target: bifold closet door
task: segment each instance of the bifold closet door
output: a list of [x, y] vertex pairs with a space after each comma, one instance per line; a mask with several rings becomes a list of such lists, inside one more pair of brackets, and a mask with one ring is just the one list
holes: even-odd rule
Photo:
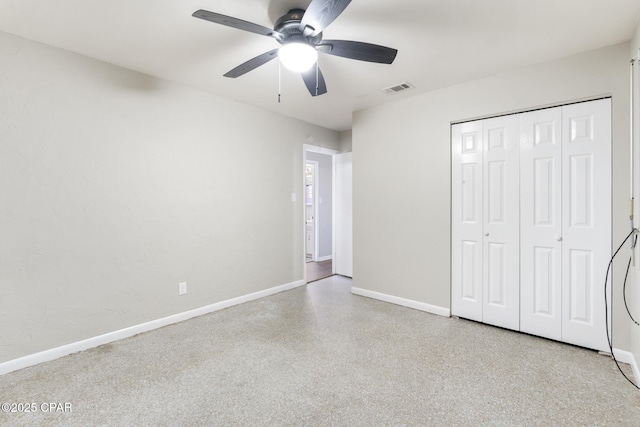
[[604, 282], [611, 251], [611, 99], [594, 101], [564, 106], [562, 110], [563, 120], [563, 151], [562, 155], [563, 171], [563, 209], [562, 260], [563, 264], [562, 341], [603, 351], [609, 351], [605, 328]]
[[458, 316], [516, 330], [519, 326], [519, 228], [518, 171], [519, 129], [517, 116], [507, 116], [497, 118], [454, 125], [452, 129], [452, 240], [452, 313]]
[[520, 193], [521, 207], [521, 306], [520, 323], [521, 331], [561, 341], [562, 309], [562, 113], [559, 107], [529, 112], [521, 115], [521, 146], [520, 155], [521, 189]]
[[483, 197], [483, 143], [482, 120], [453, 125], [452, 127], [452, 314], [477, 321], [482, 321], [482, 300], [483, 296], [482, 277], [483, 226], [482, 221]]
[[521, 177], [521, 331], [598, 350], [607, 350], [603, 285], [611, 250], [611, 108], [610, 98], [522, 114]]
[[519, 148], [519, 118], [515, 115], [512, 115], [483, 120], [483, 138], [485, 146], [484, 154], [483, 203], [483, 322], [515, 330], [519, 330], [519, 278]]

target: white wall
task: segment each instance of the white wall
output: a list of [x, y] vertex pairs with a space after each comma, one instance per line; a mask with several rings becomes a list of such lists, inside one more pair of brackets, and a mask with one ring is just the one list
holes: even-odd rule
[[[640, 22], [635, 30], [635, 35], [630, 44], [629, 58], [636, 58], [634, 69], [635, 102], [634, 141], [636, 154], [634, 159], [635, 165], [635, 207], [634, 212], [635, 219], [634, 223], [636, 228], [640, 227], [640, 162], [639, 158], [640, 150], [640, 60], [639, 56], [640, 42]], [[629, 296], [630, 309], [636, 320], [640, 320], [640, 263], [636, 261], [635, 276], [635, 280], [633, 284], [629, 284], [630, 292]], [[630, 347], [638, 366], [640, 366], [640, 327], [635, 326], [631, 326]], [[640, 385], [640, 378], [636, 378], [636, 383]], [[636, 251], [636, 260], [638, 254]]]
[[[614, 241], [619, 241], [629, 231], [628, 214], [628, 164], [629, 106], [628, 83], [629, 43], [625, 43], [585, 53], [416, 96], [378, 107], [354, 113], [353, 131], [354, 243], [354, 287], [412, 300], [448, 309], [450, 304], [450, 122], [606, 95], [613, 95], [613, 195]], [[621, 295], [617, 291], [614, 339], [616, 347], [628, 350], [630, 331], [621, 302]], [[616, 274], [624, 274], [623, 262], [616, 264]]]
[[[302, 144], [310, 138], [323, 146], [338, 149], [338, 133], [26, 40], [0, 33], [0, 306], [0, 362], [56, 347], [210, 304], [303, 279], [302, 152]], [[178, 282], [188, 282], [188, 294], [178, 297]], [[292, 203], [291, 194], [297, 192], [298, 202]]]
[[318, 258], [324, 258], [331, 257], [333, 248], [332, 238], [333, 232], [332, 228], [333, 218], [332, 190], [333, 184], [333, 169], [332, 156], [325, 154], [313, 152], [306, 152], [307, 160], [313, 160], [318, 162], [318, 241]]

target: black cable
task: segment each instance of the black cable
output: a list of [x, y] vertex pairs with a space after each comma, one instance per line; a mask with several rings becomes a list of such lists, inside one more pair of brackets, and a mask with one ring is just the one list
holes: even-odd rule
[[[618, 369], [623, 376], [631, 385], [640, 390], [640, 386], [636, 385], [622, 370], [614, 354], [611, 338], [609, 332], [608, 312], [607, 291], [607, 286], [609, 278], [609, 273], [615, 257], [629, 239], [639, 231], [638, 229], [634, 228], [623, 241], [614, 253], [610, 260], [606, 273], [604, 288], [605, 312], [605, 324], [608, 344], [611, 352], [611, 355]], [[625, 287], [629, 268], [631, 261], [631, 256], [629, 262], [627, 269], [627, 273], [625, 276]]]
[[[631, 313], [628, 305], [626, 296], [627, 280], [628, 275], [632, 259], [632, 257], [630, 257], [627, 267], [623, 284], [623, 298], [625, 307], [627, 312], [629, 316], [635, 325], [640, 326], [640, 324], [634, 317]], [[634, 249], [636, 245], [638, 237], [636, 233], [632, 246], [632, 249]]]

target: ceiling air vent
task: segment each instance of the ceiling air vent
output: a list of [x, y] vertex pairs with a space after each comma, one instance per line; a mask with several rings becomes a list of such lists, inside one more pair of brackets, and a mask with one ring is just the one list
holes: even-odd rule
[[414, 88], [414, 86], [407, 82], [404, 82], [399, 84], [395, 85], [382, 89], [382, 91], [388, 94], [392, 94]]

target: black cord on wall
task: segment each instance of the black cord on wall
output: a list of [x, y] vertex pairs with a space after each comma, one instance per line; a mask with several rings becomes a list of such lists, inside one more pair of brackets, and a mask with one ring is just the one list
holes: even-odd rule
[[[635, 325], [640, 326], [640, 324], [634, 317], [631, 313], [628, 306], [626, 295], [627, 283], [627, 279], [631, 265], [632, 257], [630, 257], [628, 262], [624, 280], [623, 285], [623, 298], [625, 307], [627, 312], [629, 316]], [[638, 238], [638, 237], [637, 233], [634, 237], [634, 239], [632, 244], [632, 248], [635, 248]]]
[[[640, 387], [633, 382], [622, 370], [614, 354], [611, 337], [609, 333], [608, 311], [607, 292], [607, 288], [610, 270], [614, 260], [618, 253], [630, 238], [634, 237], [632, 248], [634, 251], [637, 240], [637, 234], [640, 230], [634, 228], [627, 236], [614, 253], [609, 262], [606, 274], [604, 288], [605, 312], [605, 324], [608, 344], [611, 352], [611, 356], [620, 372], [628, 382], [636, 388], [640, 390]], [[626, 299], [626, 284], [633, 254], [629, 259], [624, 280], [623, 291], [624, 302], [627, 312], [635, 324], [638, 325], [638, 323], [631, 314]]]

